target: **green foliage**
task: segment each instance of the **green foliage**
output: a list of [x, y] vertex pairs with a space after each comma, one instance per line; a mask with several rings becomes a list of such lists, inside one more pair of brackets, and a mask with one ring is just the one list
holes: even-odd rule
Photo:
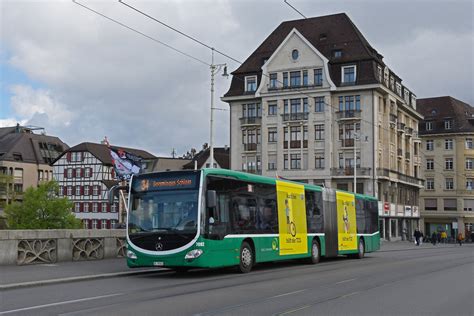
[[5, 211], [9, 228], [14, 229], [70, 229], [81, 228], [81, 221], [70, 212], [74, 204], [66, 198], [58, 198], [58, 191], [59, 187], [55, 180], [41, 184], [36, 188], [28, 188], [24, 194], [22, 203], [16, 202], [10, 205], [6, 206]]

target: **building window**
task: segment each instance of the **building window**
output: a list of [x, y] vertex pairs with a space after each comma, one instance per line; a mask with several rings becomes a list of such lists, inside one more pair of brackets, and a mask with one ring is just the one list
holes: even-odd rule
[[324, 112], [325, 110], [325, 106], [324, 97], [317, 97], [313, 100], [315, 100], [315, 112]]
[[270, 143], [277, 142], [277, 129], [275, 128], [269, 128], [268, 131], [268, 142]]
[[466, 170], [472, 170], [473, 168], [473, 163], [474, 159], [472, 158], [466, 158], [466, 162], [465, 164]]
[[80, 212], [80, 203], [75, 203], [74, 211], [76, 212]]
[[299, 57], [299, 51], [296, 49], [295, 48], [292, 52], [292, 58], [295, 62]]
[[474, 199], [464, 199], [464, 211], [473, 211], [474, 209]]
[[93, 187], [93, 194], [94, 196], [98, 196], [99, 194], [99, 186], [95, 185]]
[[303, 113], [309, 113], [308, 100], [308, 98], [304, 98], [302, 99], [303, 101]]
[[249, 77], [245, 77], [245, 82], [246, 92], [252, 92], [256, 91], [257, 87], [257, 77], [255, 76], [251, 76]]
[[471, 138], [466, 138], [465, 144], [465, 148], [468, 149], [473, 149], [473, 139]]
[[278, 83], [277, 77], [277, 73], [271, 73], [270, 76], [270, 88], [277, 88], [277, 81]]
[[355, 83], [356, 79], [356, 66], [344, 66], [346, 67], [342, 67], [342, 73], [343, 83]]
[[315, 169], [323, 169], [325, 168], [324, 157], [323, 155], [319, 154], [315, 156]]
[[87, 219], [83, 219], [82, 221], [83, 225], [83, 229], [88, 229], [88, 220]]
[[457, 200], [455, 199], [444, 199], [444, 210], [447, 211], [456, 211], [457, 209]]
[[445, 181], [445, 189], [448, 190], [454, 190], [454, 179], [452, 178], [446, 178]]
[[308, 86], [308, 72], [307, 70], [303, 70], [303, 86]]
[[93, 219], [92, 222], [92, 229], [97, 229], [98, 224], [98, 220], [97, 219]]
[[288, 87], [288, 72], [283, 72], [283, 87]]
[[90, 187], [89, 185], [85, 185], [84, 188], [84, 195], [86, 196], [90, 195]]
[[434, 170], [434, 159], [427, 159], [426, 162], [426, 169], [429, 170]]
[[101, 221], [101, 227], [102, 229], [106, 229], [107, 227], [107, 220], [103, 219]]
[[301, 169], [301, 154], [292, 154], [290, 155], [291, 163], [291, 169]]
[[323, 82], [323, 73], [321, 68], [317, 68], [319, 69], [314, 69], [314, 85], [318, 86], [322, 86]]
[[66, 176], [68, 179], [72, 178], [73, 176], [73, 169], [67, 169]]
[[426, 190], [432, 190], [436, 189], [434, 187], [434, 179], [432, 178], [427, 178], [426, 181]]
[[425, 199], [425, 210], [428, 211], [437, 211], [437, 199]]
[[290, 86], [292, 87], [297, 86], [301, 86], [301, 72], [299, 71], [293, 71], [295, 72], [290, 72]]
[[448, 150], [452, 150], [453, 148], [453, 139], [445, 139], [445, 149]]
[[72, 196], [72, 191], [73, 193], [72, 186], [67, 186], [67, 191], [66, 195], [68, 196]]
[[103, 212], [107, 212], [107, 203], [105, 202], [103, 202], [101, 207], [101, 211]]
[[325, 138], [325, 131], [324, 124], [318, 124], [316, 125], [315, 126], [315, 140], [324, 140]]
[[75, 186], [75, 195], [77, 196], [81, 196], [81, 186]]
[[116, 203], [113, 203], [111, 206], [111, 212], [113, 212], [113, 213], [117, 212], [117, 208], [118, 208]]
[[401, 88], [401, 84], [397, 82], [396, 85], [396, 93], [400, 96], [402, 95]]
[[470, 178], [467, 178], [466, 181], [466, 190], [473, 190], [473, 187], [474, 179]]
[[382, 67], [378, 65], [377, 68], [377, 77], [379, 82], [382, 83], [383, 79], [382, 71]]
[[84, 176], [85, 178], [89, 178], [92, 177], [92, 168], [85, 168], [84, 171]]
[[288, 155], [286, 154], [284, 154], [284, 169], [287, 170], [288, 170]]
[[425, 124], [425, 128], [427, 131], [431, 131], [433, 128], [433, 122], [426, 122]]
[[94, 202], [93, 204], [92, 202], [92, 212], [97, 212], [98, 210], [98, 203]]
[[337, 50], [333, 50], [333, 57], [336, 58], [341, 58], [342, 56], [342, 50], [338, 49]]
[[84, 212], [89, 212], [89, 203], [84, 203], [83, 206], [84, 204], [83, 208]]
[[445, 120], [444, 123], [444, 127], [447, 131], [448, 130], [452, 129], [453, 124], [453, 120]]
[[426, 150], [430, 151], [434, 150], [434, 141], [432, 140], [427, 140], [426, 143]]
[[275, 103], [269, 103], [268, 106], [268, 114], [269, 116], [273, 116], [277, 115], [277, 104]]
[[446, 158], [445, 161], [445, 169], [448, 170], [453, 170], [453, 159], [451, 158]]

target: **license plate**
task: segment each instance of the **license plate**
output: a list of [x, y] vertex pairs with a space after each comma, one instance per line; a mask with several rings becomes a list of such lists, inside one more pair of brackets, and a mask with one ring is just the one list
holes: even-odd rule
[[153, 262], [153, 265], [156, 266], [164, 266], [164, 262]]

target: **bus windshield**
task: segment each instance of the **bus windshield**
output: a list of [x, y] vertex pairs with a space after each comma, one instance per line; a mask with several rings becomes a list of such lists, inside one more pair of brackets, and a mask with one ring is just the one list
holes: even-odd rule
[[196, 233], [197, 229], [198, 197], [198, 191], [187, 191], [150, 192], [140, 193], [133, 195], [129, 219], [129, 233], [152, 232], [176, 232]]

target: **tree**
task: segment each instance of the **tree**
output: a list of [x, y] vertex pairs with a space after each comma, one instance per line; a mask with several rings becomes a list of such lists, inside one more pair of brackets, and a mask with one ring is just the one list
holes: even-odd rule
[[81, 228], [81, 221], [70, 212], [74, 204], [66, 198], [60, 198], [58, 195], [59, 186], [54, 180], [41, 184], [36, 188], [31, 187], [26, 190], [24, 194], [22, 203], [16, 202], [10, 205], [6, 206], [5, 211], [9, 228], [14, 229], [68, 229]]

